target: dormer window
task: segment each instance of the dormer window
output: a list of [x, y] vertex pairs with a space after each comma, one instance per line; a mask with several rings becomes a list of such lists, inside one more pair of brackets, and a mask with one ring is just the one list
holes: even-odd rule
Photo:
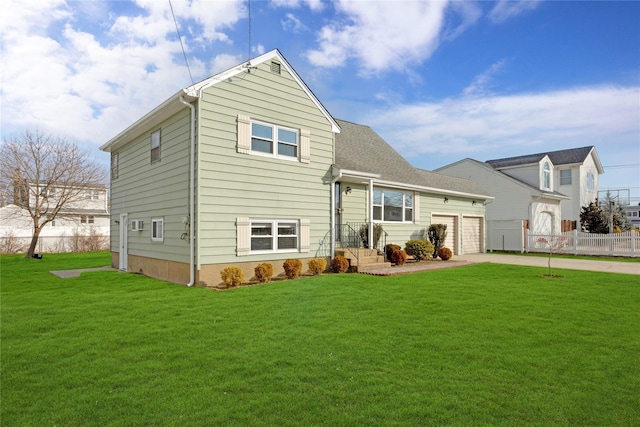
[[550, 166], [548, 162], [545, 162], [543, 168], [543, 188], [548, 189], [552, 188], [551, 187], [551, 171]]

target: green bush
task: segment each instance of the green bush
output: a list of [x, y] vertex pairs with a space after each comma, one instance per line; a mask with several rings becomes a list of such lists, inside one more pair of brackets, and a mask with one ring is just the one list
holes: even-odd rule
[[387, 244], [385, 247], [385, 251], [386, 259], [390, 261], [392, 261], [392, 255], [394, 251], [400, 250], [402, 249], [399, 245], [393, 244]]
[[297, 278], [300, 274], [302, 269], [302, 262], [298, 259], [287, 259], [283, 264], [283, 268], [285, 272], [286, 277], [289, 279], [293, 279]]
[[453, 255], [451, 250], [449, 248], [445, 247], [441, 247], [438, 251], [438, 256], [444, 261], [449, 260], [452, 256]]
[[332, 271], [335, 273], [343, 273], [347, 271], [349, 267], [349, 262], [344, 256], [338, 255], [332, 260]]
[[434, 247], [432, 243], [424, 239], [408, 240], [405, 245], [405, 250], [408, 255], [413, 256], [415, 260], [424, 260], [432, 257], [434, 251]]
[[318, 275], [325, 271], [327, 263], [325, 258], [313, 258], [308, 261], [308, 267], [310, 271], [313, 275]]
[[235, 287], [239, 285], [244, 282], [244, 274], [242, 270], [238, 267], [234, 266], [230, 266], [225, 268], [221, 273], [221, 278], [223, 282], [226, 286], [233, 286]]
[[392, 262], [396, 264], [397, 265], [404, 265], [406, 261], [407, 257], [407, 253], [403, 250], [395, 250], [392, 254], [392, 259], [391, 257]]
[[270, 281], [273, 275], [274, 271], [273, 265], [269, 263], [262, 263], [255, 267], [254, 272], [256, 277], [260, 283], [266, 283]]

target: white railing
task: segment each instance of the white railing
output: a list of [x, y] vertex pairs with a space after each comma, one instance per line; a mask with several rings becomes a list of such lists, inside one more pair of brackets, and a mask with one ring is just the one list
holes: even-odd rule
[[579, 232], [575, 230], [556, 235], [535, 234], [527, 230], [526, 235], [526, 248], [527, 252], [545, 252], [562, 253], [578, 255], [609, 255], [635, 257], [640, 256], [640, 236], [634, 231], [629, 231], [621, 233], [601, 234]]

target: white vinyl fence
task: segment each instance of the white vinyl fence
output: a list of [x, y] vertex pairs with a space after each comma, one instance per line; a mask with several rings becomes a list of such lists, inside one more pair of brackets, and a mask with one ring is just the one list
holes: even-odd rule
[[525, 246], [524, 224], [522, 220], [492, 220], [487, 222], [487, 236], [486, 249], [489, 251], [511, 251], [524, 252]]
[[527, 252], [545, 252], [562, 253], [578, 255], [608, 255], [634, 257], [640, 256], [640, 237], [634, 230], [621, 233], [601, 234], [579, 232], [575, 230], [557, 235], [550, 235], [534, 234], [527, 230], [526, 235], [526, 248]]

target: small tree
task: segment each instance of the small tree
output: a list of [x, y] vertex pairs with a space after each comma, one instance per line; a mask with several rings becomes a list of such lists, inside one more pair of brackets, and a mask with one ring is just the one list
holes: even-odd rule
[[434, 251], [432, 257], [435, 258], [437, 257], [438, 251], [444, 244], [447, 236], [447, 224], [431, 224], [428, 229], [428, 240], [432, 243], [434, 247]]
[[589, 205], [581, 207], [580, 220], [583, 227], [590, 233], [609, 233], [609, 225], [604, 211], [600, 205], [596, 201], [589, 203]]
[[0, 149], [0, 185], [4, 188], [13, 188], [13, 202], [27, 211], [33, 223], [33, 233], [26, 257], [33, 256], [42, 229], [49, 223], [62, 216], [65, 209], [84, 198], [87, 191], [94, 188], [107, 180], [106, 167], [89, 157], [88, 153], [80, 149], [77, 145], [59, 137], [46, 136], [38, 131], [33, 133], [27, 130], [23, 136], [4, 140]]

